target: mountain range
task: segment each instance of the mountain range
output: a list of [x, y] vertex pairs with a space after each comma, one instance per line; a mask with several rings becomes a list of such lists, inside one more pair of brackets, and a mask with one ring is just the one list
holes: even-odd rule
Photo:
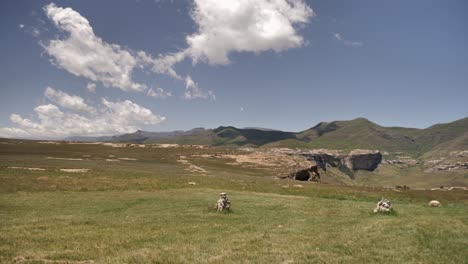
[[71, 137], [64, 139], [70, 141], [104, 141], [138, 143], [166, 143], [189, 144], [201, 144], [217, 146], [272, 147], [305, 148], [322, 148], [347, 150], [360, 148], [367, 149], [378, 149], [382, 151], [397, 152], [403, 152], [418, 156], [423, 155], [428, 155], [436, 151], [468, 150], [468, 117], [453, 122], [442, 124], [437, 124], [425, 129], [397, 127], [383, 127], [364, 118], [359, 118], [347, 121], [322, 122], [308, 129], [298, 132], [288, 132], [276, 130], [259, 128], [238, 128], [231, 126], [223, 126], [213, 129], [196, 128], [188, 131], [157, 132], [137, 131], [132, 133], [108, 137]]

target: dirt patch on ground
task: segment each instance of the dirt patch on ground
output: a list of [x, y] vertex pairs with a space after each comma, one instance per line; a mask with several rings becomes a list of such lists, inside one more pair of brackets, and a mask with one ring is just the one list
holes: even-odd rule
[[188, 145], [182, 144], [184, 145], [176, 144], [152, 144], [151, 147], [154, 148], [193, 148], [202, 149], [209, 148], [209, 146], [205, 145]]
[[238, 164], [249, 163], [262, 166], [276, 166], [277, 164], [274, 159], [268, 155], [266, 155], [262, 153], [250, 153], [252, 154], [242, 155], [225, 155], [224, 157], [228, 158], [235, 159], [235, 160], [234, 164]]
[[195, 157], [210, 158], [215, 158], [218, 156], [216, 155], [205, 154], [202, 154], [198, 155], [191, 155]]
[[60, 171], [64, 172], [79, 173], [86, 173], [90, 170], [88, 169], [60, 169]]
[[36, 263], [65, 264], [92, 264], [96, 263], [92, 260], [77, 261], [63, 260], [52, 260], [44, 258], [34, 258], [28, 257], [18, 256], [13, 259], [13, 263]]
[[52, 141], [40, 141], [37, 143], [42, 144], [62, 144], [60, 142]]
[[176, 161], [182, 164], [188, 166], [184, 169], [186, 170], [195, 173], [204, 173], [208, 172], [208, 171], [202, 168], [191, 163], [188, 160], [187, 161], [185, 156], [180, 156], [179, 160]]
[[121, 158], [117, 158], [120, 160], [132, 161], [136, 161], [139, 159], [133, 158], [128, 158], [125, 157]]
[[46, 159], [59, 160], [64, 160], [77, 161], [81, 161], [84, 159], [80, 158], [71, 158], [55, 157], [46, 157]]
[[173, 148], [180, 147], [180, 145], [178, 144], [156, 144], [152, 146], [155, 148]]
[[36, 168], [20, 167], [7, 167], [10, 169], [21, 169], [25, 170], [38, 171], [45, 171], [45, 169], [41, 168]]
[[307, 167], [311, 166], [311, 162], [305, 158], [301, 156], [297, 155], [293, 155], [286, 153], [266, 151], [259, 150], [257, 151], [250, 151], [249, 153], [235, 154], [223, 154], [209, 155], [205, 154], [201, 155], [197, 155], [197, 157], [208, 158], [233, 159], [235, 161], [227, 164], [251, 168], [263, 167], [268, 170], [277, 175], [282, 175], [298, 169]]
[[105, 159], [106, 161], [111, 162], [118, 162], [121, 160], [117, 159]]
[[188, 168], [185, 170], [187, 170], [191, 172], [201, 173], [205, 173], [208, 171], [198, 166], [191, 164], [190, 164]]
[[107, 146], [119, 148], [126, 147], [127, 145], [128, 144], [118, 143], [100, 143], [104, 146]]

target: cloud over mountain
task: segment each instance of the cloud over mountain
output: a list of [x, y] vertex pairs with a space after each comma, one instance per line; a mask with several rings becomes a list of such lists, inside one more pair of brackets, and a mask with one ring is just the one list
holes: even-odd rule
[[73, 96], [59, 90], [57, 91], [50, 87], [47, 87], [45, 91], [45, 95], [48, 99], [62, 107], [65, 108], [69, 109], [73, 111], [80, 111], [89, 113], [93, 113], [97, 111], [95, 108], [88, 105], [84, 102], [84, 99], [78, 96], [74, 95]]
[[135, 131], [145, 125], [152, 125], [157, 124], [165, 120], [165, 117], [155, 114], [150, 110], [133, 102], [128, 100], [122, 101], [111, 101], [101, 97], [101, 103], [95, 106], [91, 106], [85, 103], [84, 99], [75, 95], [70, 95], [62, 91], [53, 89], [48, 87], [45, 92], [45, 96], [52, 102], [50, 103], [37, 106], [34, 110], [37, 117], [36, 120], [27, 119], [17, 114], [11, 114], [10, 119], [14, 126], [12, 127], [0, 127], [0, 137], [46, 138], [61, 138], [76, 135], [86, 135], [93, 136], [110, 135], [128, 133]]

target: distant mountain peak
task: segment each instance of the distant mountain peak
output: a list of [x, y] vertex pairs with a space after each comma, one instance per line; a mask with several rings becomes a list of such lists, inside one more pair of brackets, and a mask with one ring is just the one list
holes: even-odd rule
[[321, 122], [309, 129], [298, 132], [286, 132], [255, 127], [239, 128], [232, 126], [220, 126], [214, 129], [196, 128], [187, 131], [153, 132], [138, 130], [133, 133], [110, 137], [74, 137], [67, 140], [86, 141], [105, 141], [128, 142], [159, 143], [200, 144], [218, 146], [240, 146], [308, 148], [351, 149], [359, 148], [370, 149], [378, 149], [386, 151], [402, 151], [419, 155], [432, 150], [463, 150], [468, 149], [468, 118], [462, 119], [445, 124], [438, 124], [426, 129], [420, 129], [397, 127], [383, 127], [365, 118], [360, 117], [350, 120]]
[[242, 129], [251, 129], [255, 130], [268, 131], [280, 131], [282, 130], [268, 128], [258, 127], [245, 127]]

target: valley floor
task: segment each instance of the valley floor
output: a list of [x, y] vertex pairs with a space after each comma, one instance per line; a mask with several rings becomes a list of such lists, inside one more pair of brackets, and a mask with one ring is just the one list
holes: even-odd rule
[[[238, 166], [230, 157], [207, 159], [196, 155], [236, 155], [236, 150], [228, 149], [117, 147], [97, 145], [62, 145], [31, 143], [3, 145], [0, 149], [0, 263], [7, 263], [436, 263], [466, 263], [468, 256], [468, 191], [439, 191], [397, 190], [382, 188], [274, 180], [268, 166], [261, 167]], [[234, 209], [229, 213], [217, 213], [213, 208], [221, 191], [227, 191]], [[371, 212], [382, 196], [390, 199], [396, 210], [394, 214], [378, 215]], [[443, 205], [436, 208], [427, 206], [427, 201], [438, 199]]]
[[335, 197], [322, 198], [293, 195], [236, 191], [228, 191], [234, 207], [232, 213], [216, 213], [212, 208], [220, 189], [195, 188], [167, 190], [152, 192], [131, 191], [121, 192], [49, 192], [1, 194], [1, 233], [0, 260], [4, 263], [15, 261], [19, 263], [465, 263], [468, 258], [468, 222], [466, 205], [447, 201], [442, 208], [427, 207], [425, 203], [402, 200], [395, 200], [396, 215], [376, 215], [371, 212], [376, 203], [362, 199], [351, 199]]

